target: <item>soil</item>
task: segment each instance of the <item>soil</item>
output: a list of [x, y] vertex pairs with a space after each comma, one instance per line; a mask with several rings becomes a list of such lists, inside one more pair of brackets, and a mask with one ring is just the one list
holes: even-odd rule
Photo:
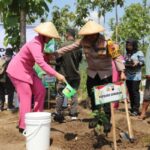
[[[84, 108], [82, 100], [82, 104], [79, 104], [79, 115], [78, 120], [72, 121], [66, 118], [65, 122], [60, 124], [56, 122], [52, 121], [51, 126], [51, 137], [50, 142], [51, 140], [50, 149], [53, 150], [112, 150], [114, 146], [113, 143], [113, 138], [112, 131], [106, 136], [103, 132], [102, 126], [99, 130], [93, 129], [88, 129], [88, 123], [91, 118], [91, 112], [89, 108]], [[139, 120], [134, 117], [131, 117], [132, 126], [135, 139], [133, 143], [127, 140], [122, 138], [119, 136], [120, 132], [128, 132], [126, 117], [124, 110], [124, 105], [125, 104], [121, 103], [119, 109], [115, 111], [115, 116], [117, 139], [117, 144], [118, 150], [150, 150], [150, 124], [146, 121], [150, 120], [150, 117], [143, 121]], [[18, 112], [14, 113], [8, 111], [0, 112], [0, 150], [26, 150], [25, 142], [26, 143], [24, 136], [18, 132], [18, 129], [16, 128], [18, 120]], [[45, 111], [50, 112], [54, 112], [54, 101], [49, 105], [53, 107], [50, 109], [45, 109]]]

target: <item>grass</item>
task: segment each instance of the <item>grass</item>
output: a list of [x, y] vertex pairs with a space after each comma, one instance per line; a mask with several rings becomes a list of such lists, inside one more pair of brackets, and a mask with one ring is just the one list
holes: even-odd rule
[[87, 78], [87, 69], [86, 71], [87, 65], [86, 60], [83, 59], [81, 64], [80, 65], [80, 69], [79, 67], [81, 79], [80, 84], [79, 91], [78, 89], [79, 100], [83, 100], [87, 98], [86, 82]]

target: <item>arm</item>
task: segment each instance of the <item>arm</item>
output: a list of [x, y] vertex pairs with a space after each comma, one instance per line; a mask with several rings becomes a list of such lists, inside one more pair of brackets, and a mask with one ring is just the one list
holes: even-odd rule
[[56, 57], [60, 57], [61, 56], [67, 52], [68, 52], [72, 51], [81, 47], [80, 40], [77, 41], [72, 44], [61, 48], [56, 51], [55, 54]]
[[144, 55], [142, 51], [138, 51], [138, 53], [137, 60], [133, 60], [133, 67], [138, 66], [143, 66], [145, 62], [144, 61]]
[[150, 61], [149, 63], [150, 57], [150, 44], [146, 52], [145, 62], [146, 68], [146, 76], [149, 77], [150, 80]]
[[124, 65], [122, 56], [119, 56], [114, 59], [115, 65], [117, 69], [120, 74], [120, 79], [122, 80], [126, 80], [126, 76], [124, 70], [125, 72], [125, 65]]
[[35, 61], [42, 69], [44, 71], [48, 74], [51, 75], [55, 76], [57, 79], [64, 82], [65, 80], [64, 76], [60, 74], [56, 71], [44, 60], [44, 56], [43, 56], [44, 54], [42, 52], [42, 46], [38, 43], [36, 44], [29, 45], [31, 46], [29, 48], [32, 55]]

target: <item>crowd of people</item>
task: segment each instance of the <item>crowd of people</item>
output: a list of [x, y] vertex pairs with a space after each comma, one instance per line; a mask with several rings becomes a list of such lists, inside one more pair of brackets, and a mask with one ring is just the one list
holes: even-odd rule
[[[62, 43], [59, 49], [52, 53], [44, 53], [44, 45], [53, 39], [60, 39], [60, 37], [57, 30], [52, 22], [47, 22], [39, 24], [34, 30], [39, 34], [32, 40], [24, 44], [17, 54], [13, 56], [13, 49], [6, 49], [6, 53], [0, 57], [7, 60], [7, 63], [5, 73], [0, 78], [0, 111], [4, 110], [5, 95], [8, 95], [8, 110], [16, 109], [13, 105], [13, 95], [15, 90], [16, 90], [19, 102], [19, 132], [23, 132], [25, 128], [25, 114], [32, 111], [34, 112], [43, 111], [46, 91], [41, 79], [37, 75], [33, 67], [36, 63], [47, 74], [51, 76], [55, 76], [57, 80], [56, 87], [56, 110], [54, 114], [54, 120], [60, 123], [64, 121], [63, 110], [63, 105], [65, 98], [62, 91], [65, 87], [66, 82], [70, 84], [74, 89], [78, 90], [80, 83], [80, 79], [79, 66], [81, 62], [83, 54], [84, 52], [87, 63], [87, 82], [86, 80], [87, 93], [91, 101], [91, 111], [100, 110], [101, 107], [96, 105], [95, 102], [93, 87], [99, 85], [116, 82], [120, 80], [125, 81], [128, 90], [130, 103], [130, 115], [138, 117], [138, 119], [145, 119], [147, 110], [150, 102], [150, 84], [149, 80], [150, 76], [150, 67], [149, 62], [150, 52], [150, 48], [147, 49], [146, 60], [143, 53], [138, 47], [138, 41], [134, 39], [127, 39], [126, 44], [126, 53], [124, 57], [118, 50], [116, 55], [114, 55], [108, 51], [108, 41], [103, 34], [104, 30], [104, 27], [90, 20], [82, 27], [78, 33], [81, 38], [80, 40], [76, 40], [76, 31], [73, 29], [66, 29], [66, 38], [64, 43]], [[142, 112], [140, 114], [140, 95], [139, 91], [142, 78], [142, 68], [146, 63], [146, 83], [142, 108]], [[69, 115], [72, 119], [76, 119], [78, 116], [78, 96], [77, 93], [71, 97], [71, 103]], [[105, 114], [108, 121], [103, 124], [104, 128], [104, 132], [108, 133], [111, 129], [111, 115], [110, 104], [108, 103], [102, 106]], [[56, 58], [55, 70], [49, 63], [49, 60]], [[93, 127], [95, 119], [94, 119], [89, 122], [90, 127]], [[113, 49], [118, 48], [118, 44], [114, 42]], [[114, 103], [114, 107], [118, 108], [117, 103]], [[34, 103], [31, 103], [33, 99]]]

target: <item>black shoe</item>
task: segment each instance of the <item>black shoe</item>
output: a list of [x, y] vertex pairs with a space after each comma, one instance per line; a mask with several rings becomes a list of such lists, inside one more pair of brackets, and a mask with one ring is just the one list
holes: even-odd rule
[[110, 123], [105, 123], [103, 124], [104, 130], [102, 131], [106, 134], [108, 134], [111, 130], [112, 124]]
[[72, 121], [73, 120], [77, 120], [78, 118], [78, 113], [73, 113], [75, 114], [69, 114], [69, 115]]
[[4, 111], [4, 110], [3, 106], [1, 109], [0, 107], [0, 112]]
[[8, 107], [7, 110], [13, 112], [17, 111], [19, 109], [13, 106], [12, 107]]
[[21, 133], [21, 135], [24, 131], [24, 129], [23, 128], [19, 128], [19, 133]]
[[89, 128], [94, 128], [98, 125], [99, 121], [98, 118], [93, 118], [89, 123]]
[[64, 121], [64, 116], [61, 114], [55, 114], [53, 118], [54, 120], [55, 121], [61, 123], [65, 122]]
[[132, 111], [134, 112], [130, 113], [131, 116], [138, 116], [140, 113], [136, 111]]
[[133, 112], [133, 109], [131, 108], [128, 109], [130, 114], [131, 113]]

